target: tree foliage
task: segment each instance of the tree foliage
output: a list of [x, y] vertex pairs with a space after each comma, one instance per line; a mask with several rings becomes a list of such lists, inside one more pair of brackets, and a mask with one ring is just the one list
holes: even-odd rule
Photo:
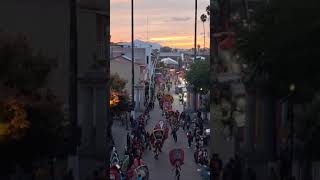
[[120, 114], [124, 112], [127, 112], [129, 109], [129, 98], [127, 94], [120, 94], [119, 97], [119, 103], [116, 105], [111, 107], [112, 116], [113, 115]]
[[208, 91], [210, 87], [209, 75], [209, 61], [207, 60], [196, 60], [196, 62], [191, 65], [190, 70], [186, 73], [185, 77], [188, 83], [190, 83], [194, 88], [198, 93], [202, 87], [204, 92], [206, 92]]
[[125, 91], [125, 87], [127, 82], [126, 80], [121, 78], [118, 74], [112, 74], [110, 80], [111, 78], [110, 87], [111, 91], [114, 91], [119, 101], [119, 103], [115, 105], [111, 106], [111, 112], [114, 114], [118, 114], [125, 111], [128, 111], [129, 105], [129, 98], [127, 92]]
[[206, 14], [202, 14], [200, 17], [201, 20], [204, 24], [207, 20], [207, 15]]
[[117, 73], [115, 74], [111, 74], [110, 77], [110, 88], [115, 91], [120, 92], [124, 92], [127, 81], [124, 79], [122, 79]]
[[48, 58], [44, 56], [41, 52], [36, 52], [28, 45], [28, 41], [22, 35], [16, 36], [11, 36], [6, 33], [2, 33], [0, 36], [0, 81], [7, 86], [21, 90], [26, 91], [32, 91], [44, 85], [46, 81], [51, 68], [56, 63], [55, 59]]
[[12, 98], [0, 104], [0, 116], [1, 120], [0, 125], [0, 142], [2, 142], [8, 140], [18, 140], [23, 137], [26, 133], [26, 130], [30, 128], [30, 123], [27, 119], [27, 113], [23, 104], [19, 102], [15, 99]]
[[252, 77], [261, 78], [268, 81], [270, 89], [275, 95], [282, 96], [288, 93], [288, 88], [290, 84], [295, 83], [298, 96], [305, 97], [304, 100], [310, 99], [319, 88], [320, 76], [319, 72], [320, 64], [316, 62], [319, 59], [318, 46], [320, 39], [318, 32], [320, 32], [320, 15], [316, 7], [320, 7], [320, 2], [315, 0], [309, 0], [302, 2], [298, 0], [273, 1], [271, 4], [258, 10], [252, 20], [250, 31], [243, 29], [238, 36], [237, 47], [238, 52], [253, 71]]
[[0, 163], [1, 175], [7, 174], [13, 169], [15, 165], [21, 165], [24, 167], [31, 167], [33, 162], [51, 157], [58, 157], [67, 155], [74, 150], [80, 138], [80, 133], [78, 128], [73, 126], [62, 111], [62, 105], [49, 89], [44, 93], [46, 82], [54, 61], [36, 52], [28, 45], [28, 41], [22, 36], [11, 36], [7, 34], [0, 34], [0, 103], [1, 110], [0, 113], [0, 147], [1, 151], [0, 158]]

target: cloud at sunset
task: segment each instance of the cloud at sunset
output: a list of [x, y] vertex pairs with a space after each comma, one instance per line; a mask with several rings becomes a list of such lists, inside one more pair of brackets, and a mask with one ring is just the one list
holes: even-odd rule
[[[134, 0], [134, 19], [135, 23], [134, 32], [135, 39], [147, 40], [160, 43], [161, 45], [182, 48], [192, 48], [194, 40], [194, 1], [192, 0]], [[131, 41], [131, 0], [111, 0], [111, 42]], [[201, 14], [205, 13], [206, 6], [209, 5], [209, 0], [198, 1], [198, 13], [197, 40], [203, 47], [203, 25], [200, 19]], [[209, 26], [209, 22], [205, 22], [205, 26], [206, 34], [208, 34]], [[206, 36], [206, 45], [208, 48], [209, 42], [209, 36]], [[148, 24], [146, 23], [148, 18]]]
[[192, 36], [173, 36], [169, 37], [156, 37], [149, 39], [152, 41], [159, 41], [157, 42], [166, 41], [175, 41], [184, 40], [188, 40], [192, 39]]
[[191, 17], [173, 17], [169, 20], [167, 21], [187, 21], [191, 20]]

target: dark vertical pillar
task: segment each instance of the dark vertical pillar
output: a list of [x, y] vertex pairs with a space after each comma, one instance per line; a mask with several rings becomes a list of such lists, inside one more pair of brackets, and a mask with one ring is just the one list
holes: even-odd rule
[[[77, 129], [77, 121], [78, 105], [77, 101], [78, 95], [78, 84], [77, 80], [78, 68], [77, 60], [78, 56], [78, 35], [77, 30], [78, 32], [77, 21], [77, 1], [75, 0], [70, 0], [70, 47], [69, 74], [69, 109], [70, 119], [74, 128]], [[72, 153], [76, 153], [76, 148], [74, 148], [74, 152]]]
[[135, 77], [133, 76], [135, 76], [134, 71], [134, 0], [131, 0], [131, 34], [132, 32], [131, 37], [132, 45], [131, 43], [132, 49], [132, 60], [131, 58], [132, 64], [131, 63], [132, 67], [132, 91], [131, 89], [132, 97], [133, 109], [135, 109], [134, 92], [134, 85], [135, 85], [134, 81]]

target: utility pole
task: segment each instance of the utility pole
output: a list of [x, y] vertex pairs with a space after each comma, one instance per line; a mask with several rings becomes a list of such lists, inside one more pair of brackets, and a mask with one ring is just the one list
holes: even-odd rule
[[293, 105], [294, 107], [293, 103], [292, 98], [290, 95], [288, 100], [289, 104], [289, 108], [288, 106], [289, 113], [288, 111], [288, 116], [290, 123], [290, 177], [293, 176], [293, 172], [294, 158], [294, 118]]
[[131, 43], [132, 49], [132, 93], [131, 91], [132, 95], [132, 100], [133, 110], [132, 114], [134, 115], [135, 104], [134, 95], [134, 0], [131, 0], [131, 30], [132, 34], [131, 37], [132, 45]]
[[70, 118], [73, 128], [77, 129], [77, 111], [78, 113], [77, 104], [77, 97], [78, 93], [77, 89], [78, 85], [77, 78], [78, 71], [77, 58], [78, 44], [77, 37], [78, 39], [77, 26], [77, 0], [70, 0], [70, 50], [69, 71], [69, 110]]
[[195, 32], [194, 37], [195, 35], [194, 40], [194, 61], [196, 61], [197, 49], [197, 0], [195, 0], [195, 30], [194, 34]]
[[[195, 0], [195, 32], [194, 37], [195, 35], [194, 44], [194, 62], [196, 61], [197, 51], [197, 0]], [[196, 103], [197, 95], [196, 97], [197, 93], [195, 91], [195, 87], [193, 87], [194, 101], [194, 108], [195, 112], [197, 108], [196, 107]]]
[[205, 26], [203, 22], [204, 35], [204, 45], [203, 48], [205, 52], [205, 37], [206, 35], [205, 30]]

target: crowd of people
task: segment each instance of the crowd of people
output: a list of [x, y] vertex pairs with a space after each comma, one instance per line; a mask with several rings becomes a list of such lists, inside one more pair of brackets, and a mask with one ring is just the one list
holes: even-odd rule
[[[176, 143], [178, 139], [177, 131], [182, 128], [186, 135], [188, 142], [187, 146], [194, 149], [194, 161], [198, 164], [203, 166], [208, 173], [202, 173], [202, 178], [205, 179], [239, 180], [244, 179], [243, 168], [243, 164], [241, 159], [239, 156], [235, 156], [235, 158], [231, 159], [224, 165], [218, 154], [212, 154], [210, 157], [206, 147], [209, 143], [209, 136], [205, 133], [204, 122], [203, 118], [201, 116], [201, 112], [197, 112], [193, 115], [184, 111], [180, 112], [177, 110], [171, 110], [171, 114], [167, 114], [166, 105], [164, 105], [164, 100], [163, 96], [165, 91], [170, 91], [170, 86], [168, 89], [168, 82], [161, 84], [157, 96], [152, 97], [145, 102], [145, 111], [135, 119], [131, 115], [130, 120], [130, 132], [127, 133], [127, 141], [125, 150], [125, 154], [129, 159], [127, 167], [136, 167], [144, 163], [142, 159], [144, 151], [151, 151], [154, 144], [151, 143], [152, 136], [152, 132], [149, 132], [144, 128], [150, 119], [150, 111], [154, 109], [156, 98], [159, 102], [159, 106], [162, 111], [162, 115], [171, 126], [171, 135]], [[254, 170], [249, 167], [246, 172], [245, 179], [252, 180], [256, 180]], [[171, 121], [169, 116], [173, 116], [178, 120], [174, 123]], [[179, 167], [174, 169], [179, 171], [179, 178], [180, 174], [181, 168]], [[124, 178], [128, 174], [122, 174]], [[134, 173], [129, 170], [127, 173]], [[159, 150], [161, 153], [161, 148]]]
[[[129, 132], [127, 134], [125, 150], [124, 155], [124, 159], [120, 165], [119, 155], [115, 147], [114, 140], [113, 143], [114, 148], [111, 154], [111, 160], [110, 158], [111, 165], [115, 165], [116, 163], [119, 167], [120, 179], [126, 179], [129, 177], [133, 177], [134, 172], [135, 168], [140, 167], [138, 166], [144, 165], [144, 161], [142, 160], [144, 152], [153, 148], [150, 141], [151, 137], [151, 133], [144, 128], [150, 119], [150, 112], [154, 107], [154, 99], [152, 97], [145, 102], [145, 111], [135, 119], [131, 115], [128, 122], [126, 120], [126, 124], [128, 123], [128, 128]], [[141, 175], [138, 174], [136, 177], [142, 179]]]

